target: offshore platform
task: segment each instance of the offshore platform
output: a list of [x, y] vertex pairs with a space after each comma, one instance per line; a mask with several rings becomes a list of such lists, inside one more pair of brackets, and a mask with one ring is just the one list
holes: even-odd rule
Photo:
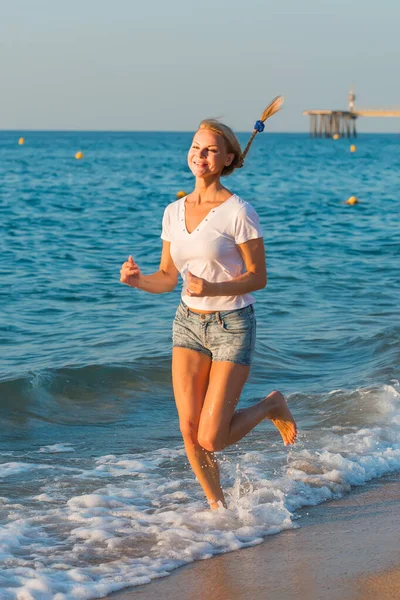
[[356, 96], [352, 87], [349, 93], [349, 101], [348, 110], [307, 110], [302, 113], [310, 117], [310, 135], [313, 137], [357, 137], [356, 124], [357, 117], [400, 117], [400, 109], [396, 110], [384, 109], [356, 109], [354, 104]]

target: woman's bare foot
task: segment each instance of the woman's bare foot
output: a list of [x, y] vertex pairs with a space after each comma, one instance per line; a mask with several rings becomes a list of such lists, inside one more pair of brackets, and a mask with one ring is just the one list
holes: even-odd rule
[[208, 500], [209, 505], [211, 510], [217, 510], [222, 507], [224, 508], [228, 508], [227, 507], [225, 500], [218, 500], [212, 499], [214, 500]]
[[285, 446], [292, 444], [295, 442], [297, 434], [297, 426], [284, 397], [279, 391], [272, 391], [264, 400], [268, 406], [268, 413], [266, 418], [270, 419], [278, 429], [282, 437]]

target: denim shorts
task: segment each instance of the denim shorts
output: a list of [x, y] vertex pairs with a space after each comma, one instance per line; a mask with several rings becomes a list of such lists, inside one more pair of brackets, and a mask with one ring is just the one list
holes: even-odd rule
[[250, 365], [254, 353], [256, 337], [256, 320], [253, 305], [249, 305], [241, 309], [215, 312], [207, 314], [200, 314], [190, 310], [182, 301], [177, 310], [173, 324], [173, 347], [182, 347], [204, 353], [214, 361], [227, 361], [239, 364]]

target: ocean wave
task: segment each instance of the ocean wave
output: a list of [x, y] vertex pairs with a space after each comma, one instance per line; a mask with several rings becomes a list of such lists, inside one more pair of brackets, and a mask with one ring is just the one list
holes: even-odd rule
[[152, 361], [140, 360], [127, 366], [111, 365], [90, 365], [72, 368], [50, 369], [28, 374], [18, 378], [0, 381], [0, 418], [5, 419], [10, 425], [14, 420], [19, 421], [29, 418], [41, 419], [49, 423], [80, 424], [89, 423], [93, 424], [111, 422], [124, 418], [125, 409], [137, 400], [150, 396], [155, 397], [164, 392], [166, 385], [170, 385], [171, 380], [170, 369], [170, 360], [161, 357]]
[[[161, 448], [153, 452], [102, 455], [86, 460], [80, 465], [74, 460], [74, 469], [52, 462], [58, 476], [37, 484], [24, 499], [3, 497], [0, 504], [0, 516], [5, 520], [0, 532], [1, 557], [6, 565], [1, 574], [4, 600], [18, 599], [22, 593], [32, 598], [70, 600], [100, 597], [119, 589], [145, 583], [168, 574], [174, 569], [190, 562], [261, 543], [264, 537], [301, 524], [299, 509], [343, 496], [352, 489], [382, 475], [400, 471], [400, 392], [397, 384], [349, 391], [333, 390], [321, 401], [319, 423], [301, 430], [298, 443], [291, 449], [285, 449], [276, 436], [268, 434], [269, 426], [261, 430], [244, 449], [234, 447], [221, 454], [221, 470], [228, 506], [213, 512], [205, 510], [201, 491], [187, 465], [183, 447]], [[4, 474], [22, 475], [26, 465], [11, 461], [4, 464]], [[46, 454], [35, 452], [31, 458], [34, 470], [47, 465], [38, 463], [38, 457]], [[308, 397], [309, 411], [314, 408]]]

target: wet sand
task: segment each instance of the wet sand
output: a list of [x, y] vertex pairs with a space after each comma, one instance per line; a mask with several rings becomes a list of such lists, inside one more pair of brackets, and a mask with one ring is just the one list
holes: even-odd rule
[[400, 599], [400, 475], [395, 475], [355, 489], [343, 499], [300, 510], [301, 517], [297, 522], [300, 528], [283, 532], [275, 536], [267, 537], [261, 545], [196, 562], [172, 572], [169, 577], [156, 580], [150, 584], [127, 589], [110, 595], [109, 600], [250, 600], [254, 599], [279, 600], [371, 600]]

